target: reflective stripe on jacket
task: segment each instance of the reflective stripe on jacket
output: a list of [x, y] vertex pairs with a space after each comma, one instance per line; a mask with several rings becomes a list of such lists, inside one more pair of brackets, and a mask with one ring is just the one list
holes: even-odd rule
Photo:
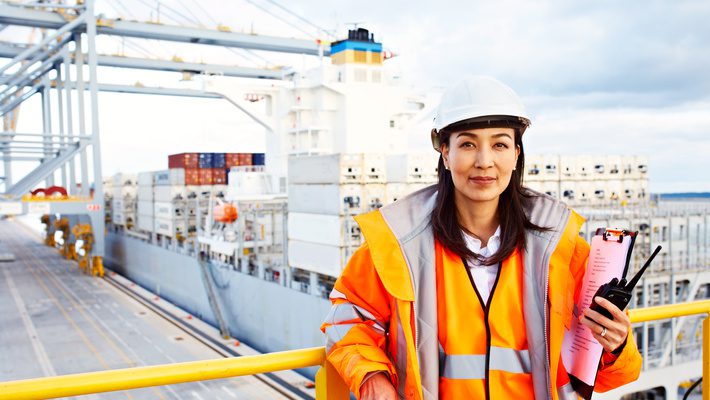
[[[358, 397], [360, 384], [367, 374], [374, 371], [387, 371], [401, 399], [439, 399], [440, 357], [436, 280], [435, 243], [430, 223], [430, 215], [436, 199], [436, 187], [428, 187], [374, 212], [355, 217], [367, 242], [353, 256], [337, 281], [331, 296], [333, 306], [321, 329], [326, 333], [328, 358]], [[523, 268], [522, 295], [525, 300], [522, 305], [530, 364], [532, 389], [535, 399], [560, 399], [575, 398], [569, 387], [567, 374], [559, 361], [563, 335], [570, 325], [574, 300], [578, 297], [589, 251], [589, 245], [577, 235], [584, 219], [560, 202], [545, 195], [530, 191], [536, 198], [526, 213], [534, 224], [551, 228], [549, 232], [526, 231], [526, 250], [521, 255]], [[640, 371], [642, 361], [630, 332], [627, 343], [617, 361], [600, 369], [595, 387], [596, 391], [606, 391], [635, 380]]]

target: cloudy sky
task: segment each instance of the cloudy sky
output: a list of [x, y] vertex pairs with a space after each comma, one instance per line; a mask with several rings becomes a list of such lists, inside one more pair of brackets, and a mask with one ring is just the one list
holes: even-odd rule
[[[421, 92], [438, 92], [466, 74], [489, 74], [509, 84], [520, 94], [533, 117], [533, 126], [526, 134], [526, 150], [530, 153], [588, 154], [636, 154], [649, 156], [652, 192], [710, 191], [710, 73], [710, 23], [710, 1], [657, 1], [635, 2], [601, 1], [531, 1], [459, 2], [368, 1], [348, 2], [295, 1], [275, 3], [269, 0], [229, 1], [163, 1], [159, 8], [154, 0], [98, 0], [97, 10], [109, 16], [214, 27], [218, 22], [236, 31], [305, 38], [324, 37], [324, 33], [278, 7], [287, 4], [292, 11], [318, 26], [343, 36], [352, 22], [371, 30], [397, 57], [387, 62], [390, 70]], [[102, 93], [99, 100], [105, 173], [165, 168], [168, 153], [187, 151], [221, 151], [218, 147], [227, 145], [232, 151], [260, 151], [264, 144], [263, 133], [253, 127], [230, 106], [218, 101]], [[100, 53], [121, 53], [132, 56], [168, 58], [177, 55], [187, 60], [251, 66], [290, 65], [299, 68], [315, 61], [300, 57], [143, 41], [100, 38]], [[180, 87], [195, 86], [197, 82], [180, 82], [179, 74], [137, 73], [105, 69], [100, 72], [100, 80]], [[23, 109], [19, 124], [26, 131], [37, 127], [31, 102]], [[9, 29], [0, 33], [0, 40], [26, 41], [27, 31]], [[427, 131], [423, 132], [422, 146], [426, 146]]]

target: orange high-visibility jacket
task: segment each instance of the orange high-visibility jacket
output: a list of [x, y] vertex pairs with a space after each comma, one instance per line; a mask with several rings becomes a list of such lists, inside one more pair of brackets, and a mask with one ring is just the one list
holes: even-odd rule
[[[434, 239], [429, 217], [436, 197], [436, 187], [428, 187], [379, 210], [356, 217], [366, 243], [353, 255], [331, 293], [332, 309], [321, 328], [326, 334], [327, 357], [345, 380], [356, 397], [360, 397], [360, 384], [367, 373], [386, 370], [401, 399], [423, 399], [453, 398], [455, 392], [440, 386], [446, 365], [441, 365], [441, 329], [449, 328], [446, 323], [440, 325], [436, 271], [456, 261], [455, 257], [436, 257], [447, 252]], [[578, 234], [583, 218], [558, 201], [540, 193], [530, 191], [536, 198], [527, 213], [533, 223], [552, 228], [550, 232], [526, 232], [526, 251], [517, 251], [502, 264], [520, 263], [520, 298], [525, 299], [518, 312], [524, 316], [525, 342], [530, 368], [527, 398], [559, 400], [577, 397], [569, 388], [569, 379], [560, 358], [563, 335], [570, 325], [575, 301], [578, 297], [590, 247]], [[602, 367], [598, 373], [595, 390], [604, 392], [635, 380], [640, 372], [642, 360], [630, 331], [626, 345], [616, 361]], [[511, 392], [491, 385], [491, 398], [502, 398]]]

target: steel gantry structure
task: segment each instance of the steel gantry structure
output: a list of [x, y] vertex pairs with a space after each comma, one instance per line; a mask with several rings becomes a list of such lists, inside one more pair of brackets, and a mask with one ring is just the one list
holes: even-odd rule
[[[3, 130], [0, 134], [0, 148], [4, 169], [2, 180], [4, 192], [0, 202], [0, 215], [34, 213], [47, 214], [48, 228], [53, 215], [88, 216], [93, 235], [90, 260], [102, 270], [105, 224], [97, 91], [105, 91], [217, 98], [225, 99], [269, 130], [268, 124], [242, 106], [239, 101], [217, 93], [99, 84], [97, 74], [97, 66], [219, 75], [234, 77], [283, 80], [292, 73], [288, 68], [269, 69], [185, 62], [181, 60], [158, 60], [96, 54], [96, 38], [98, 34], [295, 54], [329, 56], [330, 48], [326, 41], [274, 37], [199, 28], [192, 28], [106, 18], [94, 14], [94, 0], [78, 1], [74, 4], [56, 2], [23, 4], [0, 3], [0, 27], [13, 25], [53, 30], [38, 43], [26, 46], [10, 43], [0, 43], [0, 57], [11, 60], [0, 67], [0, 114], [3, 118]], [[15, 130], [19, 106], [38, 93], [41, 97], [42, 133], [22, 133]], [[13, 163], [37, 162], [33, 169], [18, 180], [13, 176]], [[48, 190], [43, 196], [29, 195], [44, 183], [45, 188], [61, 186], [60, 196], [55, 196]]]

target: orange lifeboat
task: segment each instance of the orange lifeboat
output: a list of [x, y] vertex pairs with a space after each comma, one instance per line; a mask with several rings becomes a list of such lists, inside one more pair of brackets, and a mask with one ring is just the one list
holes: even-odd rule
[[238, 216], [236, 207], [232, 204], [228, 203], [224, 203], [214, 207], [213, 212], [214, 221], [219, 222], [227, 223], [231, 223], [237, 220]]

